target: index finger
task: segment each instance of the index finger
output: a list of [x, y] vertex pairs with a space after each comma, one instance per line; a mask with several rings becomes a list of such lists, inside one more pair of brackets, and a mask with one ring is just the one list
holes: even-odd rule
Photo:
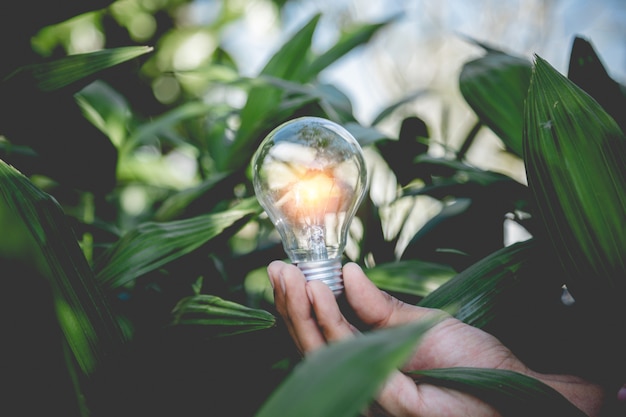
[[325, 340], [316, 322], [309, 299], [306, 292], [306, 279], [300, 270], [295, 266], [279, 261], [274, 261], [268, 267], [267, 271], [274, 288], [274, 295], [275, 305], [299, 351], [303, 353], [316, 349], [325, 344]]

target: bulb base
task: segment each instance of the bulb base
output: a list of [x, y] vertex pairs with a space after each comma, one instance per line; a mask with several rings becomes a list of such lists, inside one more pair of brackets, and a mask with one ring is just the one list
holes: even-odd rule
[[326, 284], [332, 291], [336, 297], [342, 294], [344, 288], [342, 272], [342, 264], [340, 259], [330, 259], [326, 260], [298, 262], [296, 265], [303, 273], [307, 281], [320, 280]]

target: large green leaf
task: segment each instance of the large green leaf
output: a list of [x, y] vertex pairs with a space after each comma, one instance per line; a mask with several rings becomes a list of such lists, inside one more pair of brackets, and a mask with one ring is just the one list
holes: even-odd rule
[[91, 270], [81, 250], [64, 213], [54, 198], [40, 190], [15, 169], [0, 161], [0, 190], [1, 202], [24, 223], [40, 250], [45, 262], [43, 274], [47, 276], [54, 295], [54, 303], [58, 321], [73, 355], [83, 373], [89, 375], [103, 362], [104, 358], [118, 350], [124, 340], [123, 336], [101, 290], [98, 286]]
[[201, 328], [203, 333], [210, 337], [218, 337], [229, 336], [273, 327], [276, 323], [276, 318], [270, 313], [264, 310], [251, 308], [234, 302], [228, 301], [216, 296], [203, 294], [199, 294], [182, 299], [173, 310], [173, 318], [171, 324], [175, 326], [196, 326]]
[[154, 270], [198, 248], [225, 231], [229, 227], [242, 224], [245, 220], [256, 214], [260, 213], [261, 209], [256, 199], [250, 198], [229, 209], [221, 212], [202, 215], [187, 219], [159, 223], [155, 222], [148, 222], [140, 225], [125, 235], [97, 259], [95, 267], [98, 279], [105, 287], [118, 287], [146, 273]]
[[427, 383], [463, 391], [475, 396], [490, 404], [507, 417], [523, 417], [535, 415], [569, 417], [583, 417], [587, 415], [571, 403], [561, 394], [547, 385], [536, 379], [511, 371], [496, 369], [468, 368], [446, 368], [416, 371], [412, 373], [415, 380], [421, 383]]
[[494, 131], [502, 140], [507, 147], [520, 157], [522, 156], [522, 139], [524, 103], [531, 75], [531, 63], [524, 59], [516, 57], [491, 49], [485, 56], [465, 63], [462, 69], [459, 80], [461, 93], [483, 123]]
[[559, 73], [543, 59], [537, 56], [526, 106], [526, 120], [524, 139], [527, 177], [547, 239], [551, 242], [557, 257], [567, 272], [568, 286], [575, 297], [601, 299], [619, 294], [622, 304], [626, 291], [626, 160], [626, 138], [616, 123], [596, 101], [572, 82]]
[[398, 327], [375, 331], [346, 340], [334, 343], [309, 355], [273, 393], [254, 417], [317, 417], [322, 416], [345, 417], [357, 416], [374, 398], [377, 391], [394, 369], [399, 368], [407, 360], [422, 336], [436, 322], [429, 321], [408, 324]]
[[3, 81], [5, 83], [19, 80], [20, 85], [35, 85], [41, 92], [52, 92], [84, 79], [101, 71], [151, 52], [154, 48], [146, 46], [130, 46], [103, 50], [87, 53], [71, 55], [52, 61], [39, 63], [21, 67]]

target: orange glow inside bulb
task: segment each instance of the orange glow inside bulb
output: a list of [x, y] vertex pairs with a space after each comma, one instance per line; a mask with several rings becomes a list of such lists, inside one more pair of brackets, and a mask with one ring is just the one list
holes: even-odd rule
[[314, 174], [305, 176], [305, 177], [294, 185], [293, 190], [298, 205], [311, 208], [318, 207], [322, 208], [326, 205], [328, 201], [339, 196], [335, 182], [326, 173], [314, 173]]
[[342, 197], [341, 189], [333, 177], [324, 171], [307, 171], [296, 181], [291, 186], [288, 193], [282, 199], [285, 204], [284, 210], [292, 219], [299, 223], [312, 224], [323, 224], [325, 216], [329, 214], [337, 214], [340, 208]]

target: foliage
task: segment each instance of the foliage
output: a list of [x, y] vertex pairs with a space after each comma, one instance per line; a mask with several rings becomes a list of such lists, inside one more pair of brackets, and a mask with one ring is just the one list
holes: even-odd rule
[[[248, 168], [250, 157], [267, 132], [288, 119], [304, 115], [326, 117], [347, 127], [382, 168], [391, 171], [398, 183], [396, 201], [384, 205], [370, 194], [357, 213], [347, 258], [365, 266], [374, 284], [406, 301], [449, 310], [468, 323], [495, 334], [532, 367], [540, 371], [577, 373], [610, 386], [626, 373], [623, 340], [613, 329], [624, 328], [626, 190], [624, 130], [624, 88], [610, 78], [588, 40], [574, 39], [568, 80], [537, 55], [533, 63], [481, 43], [487, 54], [465, 64], [459, 80], [461, 93], [478, 118], [464, 144], [449, 157], [432, 157], [428, 126], [417, 114], [402, 119], [397, 138], [382, 134], [377, 124], [397, 116], [399, 108], [422, 97], [427, 90], [416, 91], [383, 109], [370, 127], [357, 122], [348, 97], [335, 86], [320, 82], [320, 74], [354, 49], [368, 42], [394, 20], [351, 27], [325, 52], [311, 47], [321, 16], [315, 16], [284, 42], [255, 77], [246, 76], [221, 44], [199, 54], [203, 61], [191, 69], [174, 63], [175, 50], [191, 38], [213, 39], [243, 12], [226, 1], [212, 24], [180, 29], [173, 17], [189, 3], [174, 0], [161, 2], [101, 1], [89, 11], [71, 1], [53, 6], [36, 2], [51, 13], [15, 16], [28, 23], [16, 29], [1, 66], [0, 163], [0, 261], [5, 278], [3, 317], [16, 317], [18, 326], [6, 326], [3, 374], [15, 392], [7, 406], [28, 415], [49, 404], [65, 415], [156, 415], [214, 413], [237, 415], [358, 415], [390, 371], [402, 363], [430, 324], [422, 323], [366, 334], [301, 361], [276, 313], [264, 269], [268, 261], [285, 257], [275, 231], [254, 198]], [[415, 377], [474, 393], [506, 410], [526, 398], [531, 407], [572, 412], [571, 405], [537, 381], [484, 370], [450, 369]], [[529, 181], [527, 186], [505, 175], [469, 165], [463, 157], [483, 127], [496, 133], [512, 156], [523, 159]], [[440, 209], [402, 245], [402, 230], [410, 230], [408, 216], [394, 210], [394, 202], [438, 201]], [[94, 52], [71, 53], [68, 33], [87, 22], [106, 36], [106, 45]], [[529, 240], [504, 247], [503, 221], [514, 220], [533, 235]], [[157, 29], [141, 36], [131, 24], [131, 15], [155, 20]], [[573, 306], [560, 301], [569, 290], [575, 299]], [[387, 232], [390, 219], [399, 224], [395, 233]]]

